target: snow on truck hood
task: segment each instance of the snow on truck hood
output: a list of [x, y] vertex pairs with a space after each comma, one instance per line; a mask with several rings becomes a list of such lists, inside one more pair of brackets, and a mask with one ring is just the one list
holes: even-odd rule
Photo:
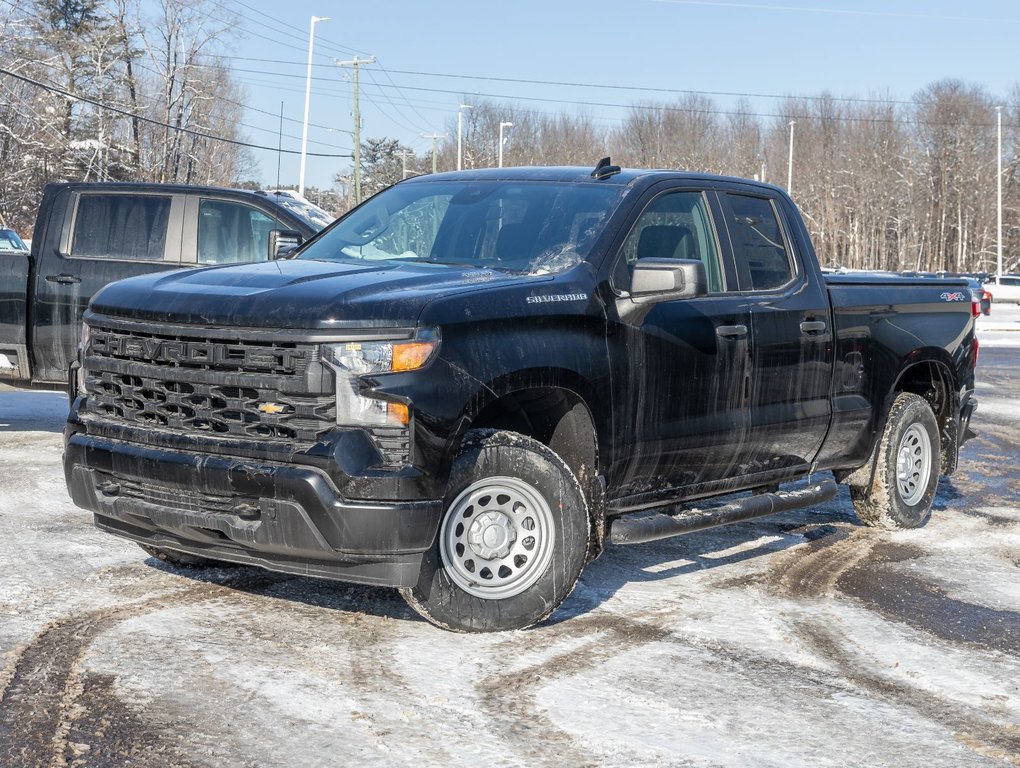
[[108, 285], [93, 297], [90, 309], [100, 314], [167, 323], [306, 329], [357, 327], [412, 327], [426, 304], [434, 298], [517, 280], [522, 277], [485, 269], [419, 263], [407, 264], [391, 261], [366, 263], [302, 260], [285, 260], [271, 262], [164, 272], [126, 279]]

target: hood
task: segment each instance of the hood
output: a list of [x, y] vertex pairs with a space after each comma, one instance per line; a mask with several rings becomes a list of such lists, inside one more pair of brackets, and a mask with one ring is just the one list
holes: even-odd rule
[[356, 327], [414, 327], [424, 306], [434, 298], [493, 285], [518, 282], [529, 278], [481, 269], [429, 264], [401, 264], [390, 261], [361, 263], [302, 260], [283, 260], [264, 263], [182, 270], [135, 277], [110, 284], [95, 295], [90, 306], [95, 313], [165, 323], [299, 329], [332, 329]]

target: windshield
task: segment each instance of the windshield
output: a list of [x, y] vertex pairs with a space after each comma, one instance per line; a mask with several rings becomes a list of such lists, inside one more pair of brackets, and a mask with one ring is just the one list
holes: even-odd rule
[[524, 273], [545, 273], [561, 271], [585, 259], [608, 216], [612, 213], [627, 188], [614, 185], [542, 182], [464, 181], [456, 182], [422, 182], [397, 185], [376, 195], [303, 250], [296, 258], [324, 260], [394, 260], [487, 268]]
[[0, 229], [0, 251], [29, 251], [28, 247], [18, 236], [13, 230], [4, 229]]

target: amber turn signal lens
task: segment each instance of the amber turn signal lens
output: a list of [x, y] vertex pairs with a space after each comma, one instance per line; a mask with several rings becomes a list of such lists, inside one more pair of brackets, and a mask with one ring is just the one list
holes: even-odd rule
[[416, 370], [424, 366], [436, 348], [436, 342], [430, 341], [425, 342], [415, 341], [417, 342], [393, 343], [391, 371], [396, 372]]
[[406, 427], [409, 423], [409, 410], [407, 405], [402, 403], [389, 402], [387, 405], [387, 419], [390, 424], [398, 424]]

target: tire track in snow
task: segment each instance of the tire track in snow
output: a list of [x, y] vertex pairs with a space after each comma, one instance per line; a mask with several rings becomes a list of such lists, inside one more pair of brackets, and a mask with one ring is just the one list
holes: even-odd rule
[[795, 625], [798, 636], [817, 653], [832, 663], [844, 679], [858, 688], [896, 705], [911, 709], [929, 721], [939, 724], [951, 733], [957, 741], [981, 756], [1006, 761], [1014, 765], [1020, 765], [1020, 725], [1010, 724], [984, 716], [979, 710], [953, 702], [946, 701], [925, 691], [889, 679], [868, 671], [845, 642], [827, 627], [815, 622], [802, 622]]
[[[480, 705], [489, 717], [489, 727], [505, 743], [513, 747], [515, 756], [527, 765], [570, 766], [600, 766], [601, 761], [569, 734], [558, 727], [539, 707], [536, 700], [538, 690], [558, 680], [585, 672], [624, 652], [631, 652], [647, 643], [676, 640], [668, 630], [643, 623], [632, 617], [602, 614], [574, 618], [560, 624], [527, 631], [526, 643], [529, 654], [540, 654], [545, 650], [551, 650], [562, 641], [577, 636], [591, 636], [593, 640], [551, 656], [543, 656], [543, 660], [524, 668], [487, 675], [476, 683]], [[506, 653], [511, 658], [519, 652], [522, 639], [517, 632], [513, 637], [492, 651], [494, 658]]]
[[[766, 580], [781, 595], [796, 599], [830, 597], [839, 594], [857, 599], [864, 607], [882, 617], [944, 640], [1020, 655], [1020, 616], [1013, 612], [996, 611], [949, 598], [942, 590], [915, 577], [894, 571], [884, 564], [917, 558], [924, 553], [920, 548], [883, 541], [881, 532], [868, 529], [850, 529], [811, 542], [808, 553], [795, 549], [771, 567]], [[820, 621], [800, 621], [795, 624], [795, 633], [815, 652], [829, 661], [849, 683], [913, 711], [950, 731], [959, 742], [981, 756], [1004, 759], [1020, 766], [1020, 726], [999, 722], [969, 706], [932, 697], [929, 693], [867, 670], [852, 647]]]
[[[97, 702], [84, 703], [85, 692], [104, 689], [82, 673], [84, 659], [91, 644], [99, 636], [125, 620], [180, 604], [190, 604], [235, 594], [235, 590], [259, 590], [277, 581], [270, 576], [247, 574], [185, 588], [175, 593], [125, 605], [114, 606], [69, 616], [52, 622], [15, 655], [0, 696], [0, 764], [28, 768], [74, 765], [77, 757], [88, 753], [81, 742], [69, 743], [68, 734], [76, 723]], [[154, 764], [187, 766], [187, 762], [166, 763], [166, 751], [174, 751], [166, 738], [153, 731], [144, 734], [147, 740], [130, 740], [133, 749], [152, 749], [154, 755], [162, 755]], [[135, 716], [123, 709], [100, 706], [108, 712], [102, 730], [130, 731], [139, 727]], [[142, 765], [150, 763], [132, 753], [129, 762]], [[119, 713], [125, 716], [122, 723], [114, 722]], [[102, 741], [105, 734], [96, 732], [95, 739]], [[85, 757], [85, 765], [99, 765]]]

